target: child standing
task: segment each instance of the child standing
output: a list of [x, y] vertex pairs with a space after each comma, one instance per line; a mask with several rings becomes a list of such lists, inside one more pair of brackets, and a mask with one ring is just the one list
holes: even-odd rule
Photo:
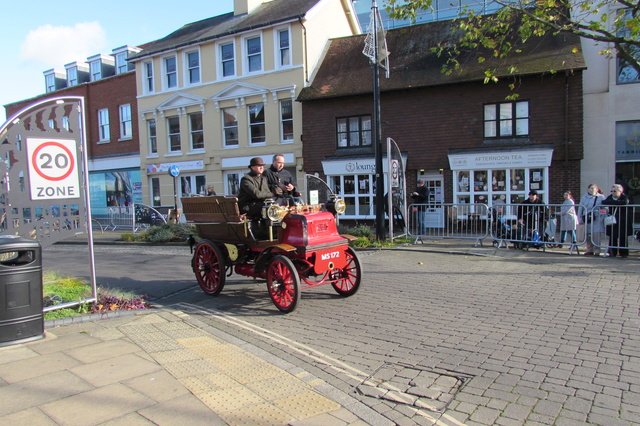
[[560, 225], [561, 237], [561, 244], [565, 242], [568, 232], [571, 238], [572, 244], [576, 244], [576, 231], [578, 220], [575, 208], [575, 203], [571, 191], [566, 191], [563, 195], [564, 201], [560, 211], [561, 221]]

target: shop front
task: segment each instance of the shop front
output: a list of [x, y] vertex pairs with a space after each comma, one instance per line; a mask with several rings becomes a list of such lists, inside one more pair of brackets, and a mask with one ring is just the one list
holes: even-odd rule
[[519, 204], [526, 199], [530, 190], [535, 189], [545, 203], [549, 203], [549, 168], [551, 164], [553, 149], [545, 148], [544, 149], [456, 152], [448, 155], [453, 182], [453, 195], [452, 199], [454, 204], [486, 204], [491, 206], [497, 203], [502, 204]]
[[[332, 190], [346, 202], [347, 207], [345, 213], [340, 217], [345, 219], [374, 220], [376, 215], [375, 206], [376, 189], [375, 158], [351, 157], [346, 158], [329, 159], [322, 161], [323, 171]], [[385, 189], [387, 185], [387, 157], [383, 156], [383, 173], [385, 177]], [[403, 153], [403, 164], [406, 164], [406, 155]]]

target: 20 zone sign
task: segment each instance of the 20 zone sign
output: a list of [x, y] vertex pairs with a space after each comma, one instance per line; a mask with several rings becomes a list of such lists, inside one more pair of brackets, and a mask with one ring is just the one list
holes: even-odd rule
[[59, 140], [28, 138], [27, 143], [27, 150], [31, 198], [33, 200], [80, 198], [80, 188], [78, 176], [76, 140]]

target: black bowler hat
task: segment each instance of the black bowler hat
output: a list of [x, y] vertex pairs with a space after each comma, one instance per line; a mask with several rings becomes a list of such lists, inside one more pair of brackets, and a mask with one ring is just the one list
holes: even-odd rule
[[529, 195], [538, 195], [538, 194], [537, 190], [533, 189], [529, 191]]
[[253, 166], [265, 166], [265, 164], [262, 158], [260, 157], [255, 157], [250, 160], [250, 165], [248, 166], [249, 168]]

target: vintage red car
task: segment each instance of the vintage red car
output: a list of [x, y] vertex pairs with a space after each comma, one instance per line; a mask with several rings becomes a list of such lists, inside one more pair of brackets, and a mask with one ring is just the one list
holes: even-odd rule
[[[306, 193], [314, 204], [300, 204], [290, 207], [282, 207], [268, 200], [262, 210], [262, 218], [250, 218], [240, 214], [236, 196], [210, 196], [181, 198], [185, 219], [195, 224], [200, 240], [193, 249], [192, 267], [201, 288], [206, 294], [217, 295], [222, 291], [227, 277], [234, 273], [250, 277], [266, 279], [268, 292], [275, 306], [282, 312], [291, 312], [297, 307], [302, 289], [330, 283], [340, 296], [350, 296], [356, 293], [360, 286], [362, 270], [356, 253], [348, 244], [356, 237], [338, 234], [336, 216], [344, 211], [344, 201], [336, 197], [321, 179], [308, 176]], [[319, 203], [320, 198], [326, 201]]]

